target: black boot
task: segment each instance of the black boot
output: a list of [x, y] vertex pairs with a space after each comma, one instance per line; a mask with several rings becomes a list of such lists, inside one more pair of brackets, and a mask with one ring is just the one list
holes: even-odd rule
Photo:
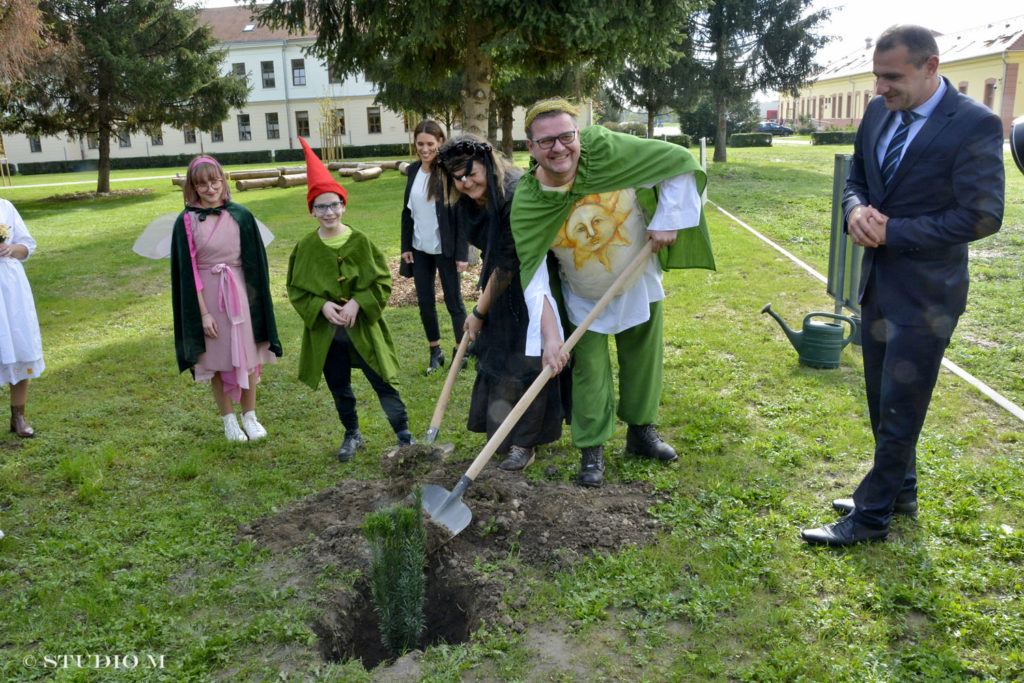
[[603, 454], [603, 445], [599, 445], [581, 449], [582, 458], [580, 471], [578, 475], [578, 482], [581, 486], [590, 487], [601, 487], [603, 476], [605, 469]]
[[396, 432], [397, 446], [400, 447], [411, 445], [417, 443], [417, 442], [411, 433], [407, 428]]
[[346, 462], [354, 456], [357, 450], [361, 450], [365, 445], [365, 441], [358, 428], [353, 430], [346, 430], [345, 436], [342, 444], [338, 450], [336, 455], [339, 462]]
[[442, 368], [443, 368], [445, 360], [443, 352], [439, 346], [430, 346], [430, 353], [429, 364], [426, 373], [430, 374]]
[[678, 456], [673, 448], [662, 440], [652, 423], [645, 425], [629, 425], [627, 431], [626, 452], [647, 458], [652, 458], [664, 462], [669, 462], [677, 460]]
[[499, 464], [499, 468], [506, 471], [519, 471], [524, 469], [534, 462], [535, 458], [535, 449], [532, 447], [525, 447], [512, 445], [509, 450], [508, 456]]

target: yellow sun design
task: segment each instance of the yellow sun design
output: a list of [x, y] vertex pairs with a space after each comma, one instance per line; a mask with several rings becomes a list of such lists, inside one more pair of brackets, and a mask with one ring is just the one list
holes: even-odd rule
[[560, 230], [553, 246], [573, 249], [574, 265], [577, 271], [589, 259], [596, 257], [609, 273], [612, 269], [607, 250], [611, 246], [628, 246], [632, 243], [620, 233], [619, 229], [631, 213], [632, 206], [619, 207], [621, 198], [623, 204], [628, 204], [619, 190], [605, 195], [593, 194], [585, 197], [577, 202], [565, 223]]

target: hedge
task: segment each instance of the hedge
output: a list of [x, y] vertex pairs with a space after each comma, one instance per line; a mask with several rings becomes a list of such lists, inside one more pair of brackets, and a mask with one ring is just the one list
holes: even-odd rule
[[772, 135], [769, 133], [758, 133], [735, 133], [730, 136], [728, 140], [727, 145], [731, 147], [770, 147], [772, 144]]
[[855, 141], [856, 131], [824, 131], [822, 132], [815, 132], [811, 134], [812, 145], [839, 144], [854, 144]]

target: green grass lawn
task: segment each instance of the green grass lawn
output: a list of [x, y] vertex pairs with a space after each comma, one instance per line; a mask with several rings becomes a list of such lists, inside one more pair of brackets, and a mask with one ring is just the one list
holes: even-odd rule
[[[833, 310], [822, 285], [711, 207], [707, 208], [719, 271], [672, 272], [666, 276], [665, 375], [661, 432], [681, 453], [679, 462], [663, 468], [620, 458], [624, 426], [610, 446], [609, 481], [648, 481], [665, 499], [651, 511], [664, 529], [657, 546], [594, 556], [574, 568], [530, 575], [530, 599], [516, 610], [529, 629], [559, 628], [576, 660], [544, 675], [545, 680], [784, 680], [847, 681], [1020, 680], [1024, 670], [1024, 426], [948, 372], [941, 375], [919, 448], [921, 514], [916, 522], [897, 518], [889, 542], [836, 551], [802, 545], [798, 529], [834, 519], [827, 501], [850, 492], [867, 468], [871, 444], [859, 356], [851, 346], [834, 372], [803, 368], [775, 323], [758, 312], [767, 301], [793, 325], [811, 310]], [[62, 202], [47, 198], [89, 186], [3, 189], [0, 195], [14, 201], [40, 246], [26, 266], [42, 325], [47, 372], [31, 385], [27, 415], [39, 434], [33, 441], [0, 435], [0, 518], [6, 537], [0, 543], [0, 680], [361, 680], [369, 677], [357, 663], [325, 664], [309, 626], [330, 587], [350, 579], [341, 567], [307, 583], [285, 580], [290, 559], [235, 539], [239, 526], [284, 508], [340, 480], [381, 477], [376, 457], [393, 439], [368, 385], [356, 379], [363, 429], [372, 447], [342, 467], [332, 457], [342, 435], [326, 388], [313, 392], [296, 380], [300, 323], [285, 297], [284, 278], [290, 248], [316, 223], [306, 212], [305, 187], [235, 193], [277, 236], [267, 249], [284, 358], [264, 372], [257, 411], [271, 436], [256, 444], [226, 444], [209, 390], [175, 371], [167, 261], [144, 261], [130, 246], [147, 221], [182, 204], [169, 180], [132, 180], [112, 189], [153, 188], [142, 196]], [[822, 271], [826, 271], [833, 156], [843, 148], [779, 145], [764, 149], [729, 149], [729, 163], [711, 166], [710, 199]], [[1020, 312], [1024, 231], [1024, 179], [1008, 159], [1007, 213], [1002, 232], [972, 247], [972, 296], [949, 353], [953, 360], [1021, 405], [1024, 401]], [[423, 657], [426, 680], [534, 680], [533, 640], [499, 624], [487, 624], [465, 645], [430, 648]], [[403, 362], [401, 389], [417, 436], [424, 432], [444, 378], [422, 376], [427, 356], [417, 311], [404, 307], [387, 313]], [[345, 221], [369, 233], [391, 260], [398, 257], [403, 176], [387, 171], [379, 181], [347, 184], [350, 205]], [[456, 390], [446, 417], [446, 433], [467, 465], [484, 441], [461, 430], [469, 397]], [[143, 661], [136, 669], [96, 670], [46, 665], [46, 656], [135, 654]], [[544, 452], [527, 476], [542, 479], [548, 461], [571, 473], [578, 458], [567, 437]], [[88, 175], [18, 177], [22, 184], [90, 179]], [[163, 669], [147, 664], [146, 656], [163, 657]]]

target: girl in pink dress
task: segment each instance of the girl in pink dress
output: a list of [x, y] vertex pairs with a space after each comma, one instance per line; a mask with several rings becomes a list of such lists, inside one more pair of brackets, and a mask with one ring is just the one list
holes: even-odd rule
[[[178, 218], [173, 229], [171, 255], [176, 355], [180, 371], [190, 368], [196, 381], [210, 383], [222, 420], [225, 435], [229, 441], [257, 440], [266, 436], [266, 430], [257, 420], [255, 412], [256, 391], [263, 363], [274, 364], [282, 352], [277, 333], [270, 292], [266, 254], [255, 220], [246, 208], [230, 201], [227, 178], [219, 164], [210, 157], [202, 156], [192, 160], [183, 186], [186, 208]], [[233, 403], [241, 403], [241, 426], [235, 414]]]

